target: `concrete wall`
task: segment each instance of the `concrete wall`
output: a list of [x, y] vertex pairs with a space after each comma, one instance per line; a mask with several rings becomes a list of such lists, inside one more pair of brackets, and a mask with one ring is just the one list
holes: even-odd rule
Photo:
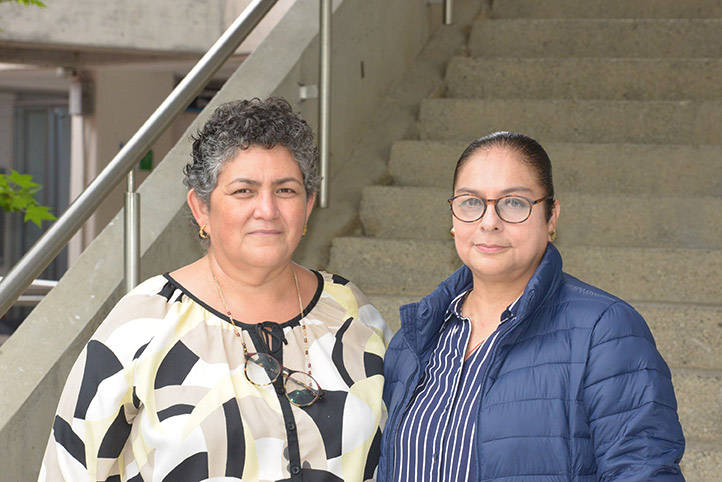
[[[92, 114], [83, 117], [85, 122], [92, 126], [89, 137], [78, 143], [82, 145], [83, 153], [73, 153], [73, 168], [82, 169], [82, 174], [78, 177], [84, 180], [83, 186], [87, 186], [117, 154], [124, 145], [173, 90], [175, 86], [175, 77], [172, 72], [162, 71], [158, 72], [128, 69], [120, 67], [106, 67], [95, 70], [92, 74], [95, 96], [95, 100]], [[84, 246], [87, 246], [112, 219], [123, 206], [124, 185], [119, 185], [84, 226]], [[154, 158], [156, 165], [167, 154], [176, 138], [171, 137], [173, 133], [169, 129], [152, 147]], [[136, 183], [140, 184], [151, 172], [136, 170]], [[71, 198], [75, 198], [81, 191], [71, 193]], [[78, 130], [73, 135], [80, 135]]]
[[[0, 167], [4, 172], [9, 173], [12, 166], [13, 151], [13, 108], [15, 99], [15, 95], [11, 93], [0, 93]], [[0, 234], [0, 272], [2, 272], [10, 256], [10, 229], [5, 229]], [[5, 227], [9, 222], [9, 217], [2, 211], [0, 211], [0, 216], [4, 217]]]
[[[46, 2], [47, 8], [23, 7], [12, 2], [0, 3], [0, 19], [3, 29], [0, 33], [0, 40], [24, 43], [82, 48], [91, 42], [97, 48], [158, 51], [169, 50], [201, 52], [207, 49], [219, 36], [224, 26], [226, 0], [211, 0], [201, 3], [191, 0], [172, 0], [145, 2], [137, 0], [118, 0], [110, 2], [99, 2], [95, 0], [50, 0]], [[159, 29], [158, 19], [179, 28]]]
[[15, 98], [15, 94], [2, 92], [0, 94], [0, 167], [9, 172], [12, 165], [13, 151], [13, 113]]
[[[126, 51], [203, 53], [213, 44], [240, 13], [250, 4], [252, 0], [209, 0], [202, 2], [191, 0], [118, 0], [111, 2], [101, 2], [97, 0], [50, 0], [45, 2], [48, 8], [25, 7], [12, 2], [0, 2], [0, 47], [4, 44], [8, 46], [80, 50], [94, 50], [109, 49]], [[259, 27], [259, 32], [249, 37], [239, 51], [250, 52], [261, 40], [264, 31], [268, 31], [285, 13], [296, 0], [280, 0]]]
[[[21, 327], [0, 349], [0, 463], [4, 480], [26, 481], [35, 480], [50, 428], [57, 400], [69, 368], [92, 332], [121, 295], [122, 271], [122, 221], [117, 216], [89, 247], [65, 275], [58, 286], [33, 312]], [[348, 153], [365, 128], [375, 122], [373, 117], [386, 93], [413, 61], [427, 40], [433, 25], [439, 22], [438, 7], [428, 8], [423, 0], [340, 0], [334, 3], [333, 102], [332, 178], [347, 170]], [[239, 98], [262, 97], [277, 94], [297, 101], [297, 84], [313, 84], [317, 77], [318, 0], [298, 0], [270, 34], [236, 72], [208, 107], [188, 128], [195, 131], [219, 103]], [[182, 166], [189, 160], [190, 145], [184, 135], [139, 189], [142, 197], [141, 276], [145, 277], [170, 270], [196, 259], [200, 254], [194, 235], [189, 229], [185, 212], [185, 191], [182, 185]], [[383, 168], [376, 166], [372, 169], [362, 169], [354, 180], [359, 187], [384, 175]], [[316, 101], [305, 101], [299, 108], [310, 120], [315, 121]], [[357, 213], [345, 210], [340, 214], [346, 218], [335, 224], [341, 228], [350, 224]], [[361, 61], [365, 66], [361, 76]]]

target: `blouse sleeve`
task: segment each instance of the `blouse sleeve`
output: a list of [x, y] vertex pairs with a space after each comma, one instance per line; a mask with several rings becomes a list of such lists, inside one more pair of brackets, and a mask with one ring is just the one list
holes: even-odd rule
[[597, 465], [597, 477], [599, 481], [627, 480], [684, 481], [679, 465], [684, 449], [684, 438], [677, 414], [677, 406], [669, 368], [656, 348], [653, 338], [643, 318], [628, 304], [620, 302], [610, 306], [597, 322], [592, 332], [583, 390], [584, 404], [590, 426]]
[[72, 367], [61, 395], [40, 471], [39, 481], [98, 481], [113, 480], [125, 471], [120, 466], [121, 455], [127, 447], [133, 421], [140, 404], [134, 392], [134, 362], [148, 342], [139, 335], [139, 325], [148, 322], [144, 315], [150, 310], [165, 306], [164, 300], [135, 291], [125, 296], [114, 308], [89, 341]]
[[364, 293], [353, 283], [348, 284], [356, 300], [358, 307], [358, 319], [364, 324], [375, 331], [381, 338], [384, 343], [384, 347], [387, 347], [393, 335], [393, 333], [377, 308], [372, 305]]

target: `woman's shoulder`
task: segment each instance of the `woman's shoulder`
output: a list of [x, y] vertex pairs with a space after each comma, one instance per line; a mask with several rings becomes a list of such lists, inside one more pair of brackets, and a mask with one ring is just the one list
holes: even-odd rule
[[616, 296], [602, 289], [584, 282], [564, 272], [562, 282], [557, 299], [557, 307], [567, 320], [577, 325], [582, 324], [589, 329], [607, 333], [610, 337], [614, 336], [635, 335], [645, 338], [651, 337], [648, 326], [642, 316], [627, 302]]
[[326, 295], [336, 299], [346, 304], [351, 303], [349, 307], [356, 305], [367, 304], [368, 300], [364, 293], [359, 289], [357, 285], [340, 275], [323, 271], [317, 271], [323, 283], [322, 290]]
[[602, 289], [581, 280], [567, 273], [562, 273], [562, 280], [556, 297], [557, 303], [566, 305], [568, 309], [587, 309], [604, 311], [614, 304], [620, 304], [629, 305], [618, 297]]
[[154, 276], [144, 281], [122, 297], [112, 309], [97, 329], [92, 338], [98, 340], [110, 342], [117, 338], [122, 338], [126, 344], [129, 340], [129, 334], [135, 333], [139, 335], [148, 330], [154, 325], [153, 320], [165, 320], [174, 303], [180, 299], [182, 292], [180, 287], [166, 274]]
[[378, 310], [369, 300], [356, 284], [340, 275], [323, 271], [317, 271], [323, 282], [323, 297], [336, 303], [344, 309], [347, 317], [352, 317], [380, 334], [384, 340], [386, 345], [391, 338], [392, 332]]

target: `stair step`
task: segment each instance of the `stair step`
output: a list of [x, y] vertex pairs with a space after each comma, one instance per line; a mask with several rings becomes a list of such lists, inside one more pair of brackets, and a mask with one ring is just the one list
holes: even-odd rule
[[590, 2], [575, 0], [495, 0], [491, 12], [492, 18], [623, 18], [627, 17], [638, 18], [713, 18], [722, 17], [722, 4], [717, 0], [657, 0], [649, 1], [609, 0]]
[[564, 58], [517, 58], [501, 59], [455, 57], [450, 60], [446, 74], [447, 97], [458, 98], [535, 99], [563, 99], [648, 100], [722, 100], [722, 59], [694, 59]]
[[722, 19], [498, 19], [494, 20], [482, 19], [474, 23], [469, 40], [469, 52], [472, 57], [685, 57], [693, 58], [719, 57], [722, 52]]
[[686, 434], [691, 434], [696, 441], [705, 442], [713, 442], [722, 440], [722, 391], [719, 387], [722, 383], [722, 374], [719, 370], [703, 371], [680, 369], [672, 370], [673, 376], [673, 382], [678, 403], [678, 413], [680, 421]]
[[[701, 306], [697, 305], [638, 302], [630, 300], [631, 304], [640, 312], [649, 325], [659, 349], [670, 366], [677, 368], [719, 369], [719, 361], [722, 357], [722, 306]], [[418, 301], [422, 296], [386, 295], [370, 295], [370, 299], [395, 333], [400, 328], [399, 306]]]
[[371, 295], [367, 295], [370, 301], [379, 311], [386, 322], [395, 334], [400, 328], [399, 308], [404, 305], [419, 301], [422, 296], [396, 295], [388, 295], [375, 294]]
[[[637, 194], [646, 193], [658, 193], [670, 196], [685, 196], [691, 193], [700, 196], [722, 196], [722, 146], [654, 145], [622, 144], [549, 144], [544, 146], [552, 160], [554, 175], [555, 188], [558, 192], [619, 193]], [[392, 146], [389, 167], [394, 183], [411, 186], [432, 186], [444, 188], [451, 192], [454, 167], [459, 157], [469, 142], [465, 142], [401, 141]]]
[[[596, 195], [573, 193], [556, 193], [562, 207], [557, 244], [581, 246], [656, 247], [722, 249], [722, 197], [672, 197], [620, 195]], [[383, 238], [448, 240], [451, 226], [451, 215], [447, 200], [451, 193], [451, 189], [396, 186], [369, 186], [364, 189], [360, 209], [360, 217], [366, 235]]]
[[720, 368], [719, 362], [722, 358], [722, 305], [709, 306], [700, 305], [633, 302], [632, 304], [644, 317], [647, 321], [655, 338], [660, 351], [671, 366], [679, 368], [690, 367], [714, 370]]
[[623, 101], [567, 100], [477, 100], [455, 99], [425, 99], [421, 105], [419, 126], [422, 139], [437, 140], [471, 140], [498, 130], [509, 130], [523, 133], [539, 140], [542, 144], [554, 142], [597, 143], [658, 143], [719, 144], [722, 140], [722, 101]]
[[719, 474], [722, 473], [722, 447], [719, 442], [707, 443], [697, 443], [689, 438], [689, 433], [684, 433], [687, 438], [687, 443], [681, 466], [683, 474], [688, 482], [707, 482], [719, 479]]
[[425, 295], [432, 291], [438, 284], [461, 265], [452, 241], [400, 240], [351, 237], [336, 237], [332, 243], [328, 270], [353, 281], [367, 294]]
[[[560, 248], [564, 256], [565, 271], [622, 298], [646, 301], [719, 304], [722, 291], [722, 250], [639, 248], [577, 247], [565, 246]], [[333, 240], [328, 270], [353, 280], [367, 294], [426, 295], [461, 264], [452, 241], [406, 240], [346, 237], [340, 237]]]

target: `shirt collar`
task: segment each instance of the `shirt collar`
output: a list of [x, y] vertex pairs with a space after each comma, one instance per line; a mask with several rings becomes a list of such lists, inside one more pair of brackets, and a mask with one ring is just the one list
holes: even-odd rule
[[[462, 314], [461, 309], [462, 311], [463, 302], [473, 288], [471, 286], [452, 300], [447, 309], [442, 327], [442, 332], [451, 319], [462, 320], [466, 319]], [[510, 320], [516, 315], [516, 311], [521, 295], [509, 305], [502, 314], [501, 317], [500, 323], [504, 323]]]

